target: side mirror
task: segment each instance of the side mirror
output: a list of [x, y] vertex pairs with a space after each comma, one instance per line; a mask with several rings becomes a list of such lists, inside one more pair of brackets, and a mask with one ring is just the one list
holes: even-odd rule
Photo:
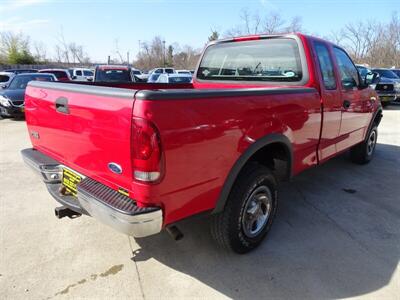
[[75, 75], [71, 77], [73, 80], [77, 79], [77, 75], [76, 77]]
[[93, 78], [91, 77], [87, 77], [87, 81], [88, 81], [92, 82], [93, 80]]
[[380, 77], [379, 73], [375, 72], [373, 72], [371, 81], [373, 82], [371, 83], [375, 83], [379, 82], [380, 78]]

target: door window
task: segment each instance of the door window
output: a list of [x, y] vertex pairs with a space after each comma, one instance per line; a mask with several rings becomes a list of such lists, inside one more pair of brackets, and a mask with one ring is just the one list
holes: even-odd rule
[[335, 90], [336, 88], [336, 80], [334, 74], [334, 70], [332, 61], [330, 57], [328, 49], [324, 44], [320, 43], [315, 43], [315, 50], [317, 55], [324, 84], [324, 85], [327, 90]]
[[339, 70], [342, 84], [342, 87], [346, 89], [351, 89], [358, 86], [359, 85], [359, 81], [358, 72], [355, 66], [349, 57], [346, 52], [345, 52], [341, 49], [335, 47], [334, 50], [334, 54], [336, 58], [338, 65]]

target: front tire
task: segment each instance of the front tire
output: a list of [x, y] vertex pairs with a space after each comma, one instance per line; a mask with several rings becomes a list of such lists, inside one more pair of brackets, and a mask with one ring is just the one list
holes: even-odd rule
[[376, 145], [378, 134], [377, 127], [375, 124], [371, 129], [366, 140], [350, 149], [350, 154], [351, 160], [355, 163], [360, 164], [364, 164], [368, 163], [372, 160]]
[[231, 191], [223, 212], [214, 216], [212, 224], [212, 234], [214, 238], [219, 244], [225, 248], [240, 254], [246, 253], [257, 247], [265, 237], [269, 231], [276, 214], [277, 206], [277, 185], [276, 180], [272, 172], [266, 167], [257, 163], [251, 163], [242, 170]]

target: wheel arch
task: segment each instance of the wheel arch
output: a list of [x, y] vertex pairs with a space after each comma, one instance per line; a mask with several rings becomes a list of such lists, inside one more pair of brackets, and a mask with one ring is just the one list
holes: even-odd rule
[[285, 135], [281, 134], [270, 134], [261, 138], [248, 147], [245, 151], [239, 158], [231, 169], [225, 181], [215, 207], [212, 213], [217, 213], [222, 212], [224, 208], [230, 192], [234, 184], [240, 173], [247, 163], [251, 162], [253, 158], [257, 157], [263, 151], [269, 148], [272, 149], [271, 146], [275, 146], [280, 148], [280, 149], [284, 150], [287, 161], [287, 167], [285, 171], [284, 178], [286, 179], [290, 179], [292, 175], [293, 163], [293, 153], [292, 146], [290, 141]]

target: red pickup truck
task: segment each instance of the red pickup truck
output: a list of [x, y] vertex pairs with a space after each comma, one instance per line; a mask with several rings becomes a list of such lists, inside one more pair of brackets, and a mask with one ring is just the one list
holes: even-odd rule
[[377, 127], [382, 116], [382, 108], [375, 91], [369, 88], [344, 50], [324, 40], [300, 34], [281, 35], [256, 35], [216, 41], [208, 44], [203, 53], [191, 84], [109, 83], [59, 83], [34, 81], [29, 84], [25, 97], [26, 119], [33, 148], [21, 151], [26, 163], [40, 173], [50, 193], [62, 206], [55, 209], [57, 217], [89, 215], [123, 233], [137, 237], [149, 236], [166, 229], [176, 236], [180, 233], [177, 222], [200, 213], [212, 214], [212, 234], [221, 245], [238, 253], [244, 253], [255, 248], [268, 233], [276, 213], [278, 200], [277, 183], [349, 150], [353, 161], [360, 164], [369, 162], [373, 155], [377, 139]]

